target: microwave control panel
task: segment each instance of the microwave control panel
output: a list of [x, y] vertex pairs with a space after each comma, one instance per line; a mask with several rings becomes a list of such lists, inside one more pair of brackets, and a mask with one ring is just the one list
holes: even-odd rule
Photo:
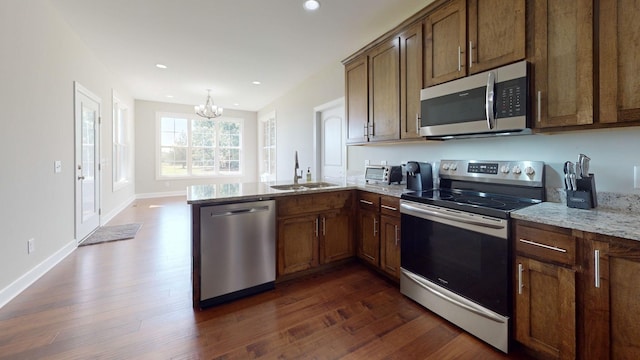
[[525, 77], [496, 83], [496, 118], [504, 118], [520, 116], [526, 116], [527, 86], [527, 82]]

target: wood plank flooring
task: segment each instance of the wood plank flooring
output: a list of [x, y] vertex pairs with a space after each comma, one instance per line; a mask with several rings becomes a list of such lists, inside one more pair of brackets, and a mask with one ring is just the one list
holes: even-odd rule
[[111, 221], [110, 225], [138, 222], [144, 223], [135, 239], [81, 247], [16, 298], [0, 310], [0, 359], [343, 359], [526, 359], [524, 355], [517, 353], [506, 356], [431, 313], [400, 294], [397, 287], [362, 265], [353, 262], [325, 272], [278, 284], [275, 290], [202, 311], [196, 311], [191, 308], [190, 249], [190, 210], [183, 196], [167, 198], [139, 200]]

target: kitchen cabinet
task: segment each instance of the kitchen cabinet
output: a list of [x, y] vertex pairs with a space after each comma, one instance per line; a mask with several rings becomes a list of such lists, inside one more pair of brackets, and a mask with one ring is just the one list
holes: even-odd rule
[[640, 24], [637, 20], [638, 12], [638, 2], [631, 0], [601, 0], [596, 2], [599, 6], [599, 75], [599, 122], [604, 124], [638, 122], [640, 121], [640, 83], [637, 76], [640, 71], [640, 64], [637, 57], [640, 52]]
[[400, 139], [412, 139], [421, 138], [419, 133], [420, 127], [419, 121], [420, 111], [420, 92], [423, 87], [423, 27], [422, 22], [418, 22], [403, 32], [400, 36], [400, 126]]
[[425, 43], [426, 53], [424, 66], [425, 84], [430, 86], [484, 71], [524, 59], [526, 55], [526, 0], [503, 1], [499, 0], [455, 0], [429, 14], [425, 20]]
[[592, 0], [574, 0], [566, 1], [536, 0], [532, 2], [533, 10], [533, 32], [535, 75], [534, 110], [535, 128], [551, 128], [567, 126], [592, 124], [594, 120], [594, 76], [593, 35], [594, 21]]
[[400, 109], [400, 49], [399, 38], [395, 37], [377, 46], [369, 52], [369, 102], [368, 141], [372, 142], [399, 139]]
[[516, 220], [514, 227], [514, 236], [516, 255], [514, 265], [514, 307], [515, 339], [527, 347], [550, 358], [557, 359], [575, 359], [576, 349], [576, 241], [571, 234], [571, 230], [555, 228]]
[[387, 196], [381, 196], [380, 203], [380, 268], [393, 278], [399, 281], [400, 275], [400, 257], [401, 239], [400, 226], [401, 222], [399, 208], [399, 198]]
[[401, 236], [399, 202], [399, 198], [362, 191], [359, 191], [358, 233], [358, 257], [384, 273], [394, 280], [399, 281], [400, 275], [400, 242]]
[[588, 233], [584, 235], [582, 287], [582, 305], [580, 315], [584, 322], [580, 329], [579, 340], [581, 352], [578, 356], [582, 359], [640, 359], [640, 285], [637, 280], [640, 276], [640, 242]]
[[324, 264], [354, 256], [352, 217], [351, 216], [353, 195], [351, 191], [334, 192], [302, 195], [285, 197], [277, 200], [277, 235], [277, 275], [280, 276], [310, 269]]
[[364, 143], [368, 141], [368, 95], [368, 56], [364, 54], [357, 57], [345, 65], [345, 82], [346, 108], [347, 132], [346, 143], [351, 144]]

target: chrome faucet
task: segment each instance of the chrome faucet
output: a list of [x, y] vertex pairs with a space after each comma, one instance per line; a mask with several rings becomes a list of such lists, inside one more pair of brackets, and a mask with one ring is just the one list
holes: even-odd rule
[[299, 152], [295, 151], [295, 157], [294, 176], [294, 184], [298, 184], [298, 180], [302, 178], [302, 175], [298, 175], [299, 168], [298, 153]]

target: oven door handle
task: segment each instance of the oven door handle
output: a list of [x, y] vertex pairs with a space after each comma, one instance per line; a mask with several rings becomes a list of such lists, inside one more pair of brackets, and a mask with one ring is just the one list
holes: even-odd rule
[[407, 271], [403, 271], [404, 275], [421, 287], [426, 290], [446, 301], [472, 312], [478, 315], [499, 323], [505, 323], [504, 319], [491, 313], [484, 309], [479, 307], [473, 303], [465, 303], [447, 296], [423, 281], [417, 276]]
[[464, 218], [434, 210], [428, 209], [420, 208], [404, 203], [403, 202], [400, 206], [405, 209], [419, 214], [424, 214], [432, 216], [459, 222], [488, 228], [497, 229], [504, 229], [506, 225], [499, 224], [495, 224], [472, 220]]

